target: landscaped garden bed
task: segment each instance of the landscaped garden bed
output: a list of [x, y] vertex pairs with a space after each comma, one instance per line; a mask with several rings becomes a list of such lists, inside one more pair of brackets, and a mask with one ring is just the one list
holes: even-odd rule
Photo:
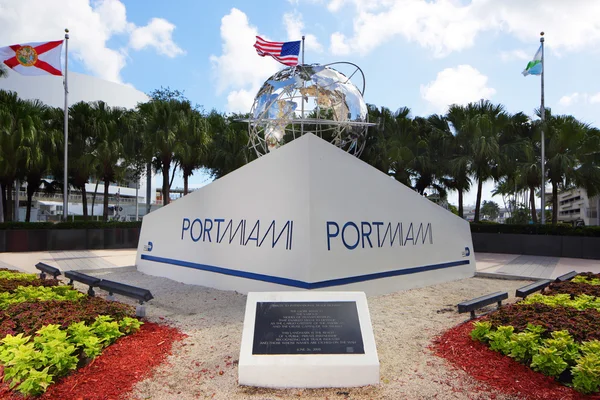
[[576, 276], [572, 281], [552, 283], [543, 293], [531, 295], [525, 299], [492, 312], [474, 322], [467, 322], [449, 330], [436, 340], [433, 348], [436, 353], [468, 372], [476, 378], [506, 393], [537, 399], [580, 398], [600, 398], [600, 290], [600, 275], [587, 273]]
[[0, 389], [0, 398], [19, 398], [43, 395], [43, 398], [119, 398], [168, 355], [172, 343], [183, 337], [176, 329], [134, 319], [135, 311], [132, 306], [96, 297], [90, 297], [57, 280], [41, 280], [34, 274], [28, 274], [2, 269], [0, 273], [0, 369], [3, 377]]

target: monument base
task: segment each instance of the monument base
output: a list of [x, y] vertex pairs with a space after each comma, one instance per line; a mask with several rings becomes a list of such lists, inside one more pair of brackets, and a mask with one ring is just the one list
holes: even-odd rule
[[248, 294], [238, 371], [240, 385], [277, 388], [302, 388], [353, 387], [379, 384], [379, 364], [366, 297], [363, 292], [253, 292]]

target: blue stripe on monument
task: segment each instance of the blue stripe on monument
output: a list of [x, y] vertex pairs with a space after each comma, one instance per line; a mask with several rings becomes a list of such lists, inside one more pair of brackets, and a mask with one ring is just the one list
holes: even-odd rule
[[141, 259], [160, 263], [169, 264], [232, 276], [278, 284], [306, 289], [316, 289], [344, 285], [378, 279], [417, 273], [470, 264], [470, 260], [463, 260], [445, 263], [422, 266], [404, 269], [370, 274], [329, 280], [319, 282], [309, 283], [297, 280], [261, 274], [230, 269], [202, 264], [185, 261], [147, 255], [141, 255]]

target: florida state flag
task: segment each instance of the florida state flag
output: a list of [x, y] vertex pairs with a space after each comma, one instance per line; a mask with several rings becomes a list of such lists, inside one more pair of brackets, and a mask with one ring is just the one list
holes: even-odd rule
[[58, 41], [26, 43], [8, 46], [9, 47], [0, 47], [0, 59], [6, 65], [15, 71], [23, 75], [33, 76], [38, 75], [53, 75], [62, 76], [61, 65], [61, 57], [63, 40]]

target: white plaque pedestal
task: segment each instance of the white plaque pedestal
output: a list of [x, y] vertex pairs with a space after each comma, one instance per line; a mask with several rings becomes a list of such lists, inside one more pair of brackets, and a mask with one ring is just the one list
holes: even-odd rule
[[[365, 292], [252, 292], [248, 294], [238, 370], [240, 385], [279, 388], [313, 388], [336, 387], [353, 387], [379, 384], [379, 362]], [[355, 302], [356, 306], [364, 350], [364, 354], [253, 354], [255, 327], [257, 312], [257, 304], [266, 302], [283, 303], [321, 302], [325, 303], [348, 302]]]

